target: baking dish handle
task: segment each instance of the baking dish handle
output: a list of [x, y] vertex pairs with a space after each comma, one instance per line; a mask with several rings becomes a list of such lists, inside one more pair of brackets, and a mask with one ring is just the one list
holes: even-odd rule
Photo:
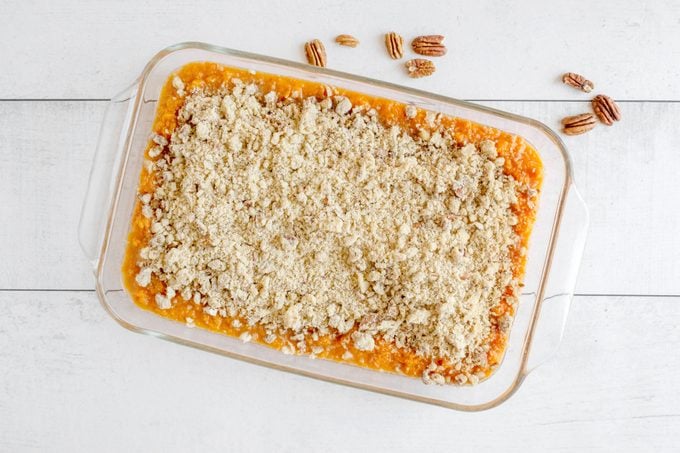
[[533, 335], [527, 366], [528, 371], [532, 370], [554, 355], [561, 341], [563, 335], [570, 303], [574, 292], [579, 269], [585, 245], [589, 221], [588, 211], [585, 202], [573, 184], [568, 189], [562, 214], [563, 220], [560, 225], [559, 229], [549, 276], [546, 286], [538, 320]]
[[123, 154], [120, 149], [124, 144], [127, 129], [137, 91], [137, 81], [112, 99], [105, 112], [91, 169], [86, 193], [83, 203], [78, 231], [78, 237], [81, 248], [88, 259], [95, 265], [99, 255], [106, 221], [106, 212], [110, 206], [115, 180], [115, 168], [119, 168], [120, 160]]

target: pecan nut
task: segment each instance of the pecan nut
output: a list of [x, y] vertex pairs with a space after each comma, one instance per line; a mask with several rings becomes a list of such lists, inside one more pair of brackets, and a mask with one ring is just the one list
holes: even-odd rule
[[406, 66], [409, 76], [413, 78], [419, 78], [428, 76], [434, 73], [436, 68], [433, 62], [429, 60], [425, 59], [413, 59], [406, 62]]
[[582, 134], [591, 130], [596, 126], [596, 117], [591, 113], [584, 113], [578, 115], [566, 117], [562, 120], [563, 128], [563, 132], [567, 135], [577, 135]]
[[325, 48], [322, 42], [317, 39], [315, 39], [306, 43], [305, 44], [305, 51], [308, 63], [315, 66], [324, 67], [326, 66], [326, 53]]
[[592, 101], [592, 106], [594, 111], [597, 115], [601, 122], [610, 127], [615, 121], [619, 121], [621, 118], [621, 114], [618, 106], [613, 99], [605, 95], [597, 95]]
[[335, 39], [335, 42], [340, 45], [354, 48], [358, 46], [359, 44], [359, 40], [353, 36], [352, 35], [344, 34], [340, 34], [342, 35], [338, 35]]
[[576, 73], [568, 72], [563, 75], [562, 80], [564, 84], [571, 86], [587, 93], [592, 91], [594, 87], [593, 81], [592, 82], [581, 75]]
[[385, 43], [388, 53], [392, 59], [399, 59], [403, 57], [403, 37], [395, 32], [390, 32], [385, 35]]
[[442, 43], [445, 37], [441, 35], [425, 35], [416, 37], [412, 42], [412, 48], [415, 53], [427, 56], [441, 56], [445, 55], [447, 51], [446, 47]]

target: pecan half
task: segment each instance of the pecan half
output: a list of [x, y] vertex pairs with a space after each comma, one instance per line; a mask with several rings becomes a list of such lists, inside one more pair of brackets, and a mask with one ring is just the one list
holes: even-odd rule
[[562, 78], [563, 83], [567, 85], [571, 86], [585, 92], [589, 92], [593, 90], [594, 86], [593, 82], [592, 82], [581, 75], [576, 73], [569, 72], [564, 74]]
[[434, 73], [436, 68], [433, 62], [429, 60], [423, 59], [413, 59], [406, 62], [406, 67], [408, 71], [408, 75], [413, 78], [419, 78], [428, 76]]
[[442, 43], [444, 36], [440, 35], [425, 35], [416, 37], [412, 42], [412, 48], [415, 53], [428, 56], [442, 56], [446, 54], [447, 50], [445, 46]]
[[388, 53], [392, 59], [399, 59], [403, 57], [403, 37], [395, 32], [390, 32], [385, 35], [385, 43]]
[[597, 95], [592, 101], [592, 106], [594, 111], [597, 115], [601, 122], [610, 127], [615, 121], [619, 121], [621, 118], [621, 114], [618, 106], [613, 99], [605, 95]]
[[591, 130], [596, 126], [596, 117], [591, 113], [584, 113], [578, 115], [566, 117], [562, 120], [563, 128], [563, 132], [568, 135], [577, 135], [582, 134]]
[[315, 40], [310, 41], [305, 44], [305, 51], [308, 63], [315, 66], [324, 67], [326, 66], [326, 53], [325, 48], [322, 42], [317, 39], [313, 39]]
[[358, 46], [359, 44], [359, 40], [353, 36], [352, 35], [344, 34], [340, 34], [342, 35], [338, 35], [335, 39], [335, 42], [339, 44], [340, 45], [354, 48]]

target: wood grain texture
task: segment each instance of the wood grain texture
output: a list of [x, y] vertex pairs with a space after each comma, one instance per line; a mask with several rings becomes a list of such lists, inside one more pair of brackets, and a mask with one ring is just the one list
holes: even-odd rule
[[[304, 62], [303, 43], [315, 37], [327, 43], [329, 67], [469, 99], [583, 99], [585, 95], [560, 84], [559, 77], [568, 70], [583, 73], [596, 83], [596, 92], [603, 91], [618, 99], [680, 99], [678, 80], [680, 3], [671, 0], [626, 2], [594, 2], [587, 0], [572, 0], [568, 2], [464, 2], [434, 1], [370, 2], [350, 0], [318, 2], [296, 0], [274, 7], [266, 0], [235, 1], [183, 0], [172, 2], [127, 0], [115, 2], [19, 0], [5, 1], [0, 9], [0, 98], [109, 98], [134, 79], [152, 55], [169, 45], [185, 41], [202, 41], [248, 51]], [[437, 72], [428, 79], [410, 81], [402, 67], [403, 63], [390, 60], [383, 49], [382, 34], [391, 30], [401, 33], [408, 43], [417, 35], [436, 33], [445, 35], [450, 54], [437, 60]], [[352, 33], [362, 41], [357, 49], [345, 49], [331, 42], [338, 33]]]
[[[678, 168], [680, 164], [680, 137], [675, 128], [680, 114], [680, 103], [624, 103], [622, 122], [610, 128], [602, 126], [583, 136], [564, 138], [574, 160], [576, 182], [590, 208], [591, 226], [577, 292], [591, 294], [680, 294], [680, 261], [676, 258], [680, 245], [680, 213]], [[0, 181], [0, 216], [7, 220], [0, 225], [0, 252], [5, 259], [0, 260], [0, 288], [55, 289], [92, 289], [93, 281], [89, 266], [78, 247], [76, 233], [79, 214], [105, 102], [23, 102], [0, 102], [0, 166], [4, 174]], [[546, 102], [495, 102], [490, 105], [535, 118], [558, 129], [561, 117], [588, 109], [588, 103]]]
[[53, 451], [276, 451], [500, 451], [512, 452], [551, 451], [673, 451], [680, 441], [680, 393], [676, 377], [680, 374], [680, 333], [676, 321], [680, 316], [680, 298], [579, 297], [574, 300], [564, 340], [556, 357], [530, 375], [516, 395], [496, 409], [476, 414], [462, 413], [339, 386], [263, 368], [128, 332], [107, 316], [91, 292], [0, 292], [3, 319], [0, 329], [0, 451], [48, 450]]

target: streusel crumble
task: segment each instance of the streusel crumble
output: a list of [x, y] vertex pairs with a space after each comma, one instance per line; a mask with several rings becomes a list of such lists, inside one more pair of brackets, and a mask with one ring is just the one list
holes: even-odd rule
[[285, 353], [306, 354], [422, 377], [426, 383], [473, 383], [487, 376], [500, 359], [518, 296], [525, 248], [534, 215], [541, 174], [540, 162], [534, 150], [508, 134], [395, 103], [290, 79], [249, 73], [204, 62], [183, 67], [165, 86], [143, 174], [124, 271], [135, 302], [165, 316], [279, 348]]

